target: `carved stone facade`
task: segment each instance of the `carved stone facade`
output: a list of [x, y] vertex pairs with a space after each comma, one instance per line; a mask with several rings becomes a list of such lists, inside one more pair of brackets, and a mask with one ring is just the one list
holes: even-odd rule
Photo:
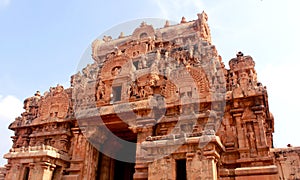
[[4, 167], [0, 167], [0, 180], [4, 180], [5, 178], [6, 173], [6, 169]]
[[167, 21], [164, 28], [156, 29], [144, 22], [129, 36], [120, 35], [118, 40], [106, 35], [102, 40], [95, 40], [92, 45], [94, 63], [85, 67], [82, 71], [71, 77], [71, 87], [66, 89], [59, 85], [52, 87], [43, 96], [39, 92], [24, 101], [24, 112], [8, 127], [16, 133], [12, 138], [13, 146], [5, 156], [8, 162], [4, 169], [0, 169], [0, 178], [8, 180], [21, 179], [63, 179], [67, 180], [82, 179], [112, 180], [117, 179], [147, 179], [152, 180], [187, 179], [191, 180], [206, 179], [242, 180], [249, 179], [300, 179], [299, 148], [273, 149], [274, 118], [269, 111], [267, 89], [258, 81], [254, 61], [251, 56], [246, 56], [240, 52], [229, 63], [229, 69], [225, 68], [221, 57], [212, 43], [206, 13], [202, 11], [197, 20], [187, 22], [184, 17], [178, 25], [170, 25]]
[[270, 151], [274, 154], [275, 158], [276, 165], [277, 165], [280, 178], [281, 179], [300, 179], [300, 147], [290, 147], [286, 148], [279, 148], [273, 149]]

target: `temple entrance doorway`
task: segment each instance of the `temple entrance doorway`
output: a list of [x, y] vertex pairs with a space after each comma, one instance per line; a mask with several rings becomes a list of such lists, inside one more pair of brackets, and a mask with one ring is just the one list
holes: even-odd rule
[[105, 141], [101, 146], [99, 154], [96, 180], [133, 180], [133, 175], [135, 171], [136, 146], [137, 138], [137, 134], [128, 129], [128, 124], [127, 124], [117, 117], [113, 116], [114, 117], [102, 117], [103, 121], [107, 127], [113, 135], [109, 135]]
[[133, 176], [135, 169], [134, 170], [135, 163], [124, 162], [122, 161], [116, 160], [105, 155], [100, 152], [99, 154], [98, 169], [97, 176], [96, 180], [133, 180]]

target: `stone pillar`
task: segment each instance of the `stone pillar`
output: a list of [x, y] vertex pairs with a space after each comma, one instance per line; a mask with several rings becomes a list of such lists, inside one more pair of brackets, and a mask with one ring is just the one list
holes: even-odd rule
[[86, 139], [83, 135], [79, 127], [76, 127], [71, 129], [74, 136], [73, 146], [72, 159], [82, 159], [84, 156], [84, 151], [82, 149], [83, 145], [84, 147], [86, 143]]
[[105, 179], [106, 180], [113, 180], [114, 178], [114, 160], [107, 156], [102, 154], [101, 161], [101, 167], [99, 175], [99, 180]]
[[154, 160], [149, 166], [149, 176], [146, 178], [149, 180], [154, 180], [161, 179], [165, 180], [176, 179], [176, 169], [175, 160], [169, 157], [163, 157], [165, 158]]
[[86, 143], [85, 148], [85, 154], [84, 158], [82, 174], [83, 174], [82, 180], [88, 180], [93, 179], [97, 176], [98, 162], [99, 151], [93, 147], [94, 146], [89, 143]]
[[204, 172], [203, 165], [203, 159], [204, 159], [203, 155], [200, 151], [192, 155], [192, 153], [187, 153], [187, 168], [186, 166], [187, 172], [187, 179], [190, 180], [196, 179], [200, 179], [206, 175], [203, 175], [203, 170]]
[[207, 155], [206, 160], [202, 161], [204, 162], [202, 163], [206, 165], [206, 168], [204, 168], [206, 172], [207, 173], [204, 172], [205, 175], [206, 173], [206, 177], [207, 179], [216, 180], [217, 180], [217, 169], [216, 165], [217, 159], [216, 161], [215, 157], [212, 156], [208, 156]]
[[287, 177], [285, 177], [285, 173], [283, 172], [287, 172], [285, 170], [285, 164], [286, 158], [282, 155], [284, 154], [280, 154], [278, 158], [276, 158], [277, 165], [279, 173], [278, 173], [280, 178], [284, 180], [285, 179], [287, 179]]
[[142, 149], [141, 148], [141, 143], [145, 141], [146, 139], [146, 137], [151, 136], [153, 133], [153, 128], [155, 124], [156, 121], [153, 119], [145, 119], [143, 120], [137, 120], [138, 124], [138, 126], [133, 128], [132, 129], [134, 133], [137, 133], [137, 138], [136, 157], [136, 162], [135, 167], [134, 180], [144, 180], [148, 179], [148, 164], [147, 160], [145, 156], [146, 155]]
[[206, 165], [206, 168], [204, 168], [206, 171], [206, 173], [204, 172], [205, 173], [207, 177], [205, 178], [213, 180], [217, 180], [218, 177], [217, 172], [217, 163], [220, 158], [220, 157], [217, 146], [215, 143], [209, 143], [204, 149], [203, 154], [205, 157], [204, 161], [203, 159], [203, 164]]
[[30, 170], [29, 174], [29, 178], [27, 179], [32, 179], [32, 178], [34, 175], [33, 174], [35, 166], [35, 164], [34, 163], [30, 163], [29, 166]]
[[33, 165], [31, 165], [30, 169], [29, 180], [34, 180], [38, 179], [43, 180], [51, 180], [52, 178], [53, 172], [55, 168], [55, 165], [47, 162], [43, 162]]
[[215, 136], [207, 137], [204, 136], [199, 138], [201, 142], [201, 139], [206, 139], [208, 138], [212, 140], [202, 149], [200, 149], [195, 153], [188, 153], [186, 154], [187, 158], [187, 178], [188, 180], [201, 179], [207, 179], [216, 180], [218, 179], [217, 166], [217, 162], [219, 161], [220, 157], [220, 152], [225, 150], [224, 146], [220, 143], [219, 137]]
[[256, 130], [258, 134], [257, 133], [256, 139], [259, 141], [258, 146], [259, 147], [266, 147], [267, 145], [266, 135], [264, 131], [264, 126], [263, 122], [264, 120], [263, 115], [263, 111], [255, 111], [255, 113], [257, 116], [257, 121], [258, 125], [256, 126], [257, 128]]
[[[45, 162], [43, 166], [42, 164], [43, 170], [43, 174], [44, 172], [43, 176], [43, 180], [52, 180], [53, 172], [56, 166], [52, 164], [48, 163]], [[37, 179], [33, 177], [32, 179]]]
[[243, 109], [234, 109], [233, 111], [232, 109], [233, 116], [236, 122], [236, 128], [238, 139], [239, 150], [240, 154], [240, 158], [246, 158], [247, 156], [246, 154], [248, 150], [247, 148], [245, 135], [244, 128], [246, 128], [247, 127], [242, 127], [241, 117], [242, 115]]
[[81, 179], [83, 168], [83, 162], [85, 154], [85, 148], [82, 148], [86, 146], [86, 140], [81, 131], [79, 127], [76, 127], [71, 129], [72, 133], [74, 136], [72, 140], [73, 144], [72, 153], [72, 160], [70, 160], [70, 168], [66, 169], [66, 171], [70, 174], [68, 175], [64, 175], [65, 180], [66, 179], [70, 178], [68, 179]]
[[192, 174], [191, 172], [193, 171], [192, 166], [193, 168], [193, 164], [191, 164], [195, 161], [193, 161], [195, 156], [195, 153], [186, 153], [186, 173], [187, 179], [192, 179]]
[[6, 167], [7, 173], [5, 177], [5, 180], [7, 180], [20, 179], [22, 175], [21, 174], [21, 169], [20, 171], [21, 166], [20, 164], [16, 164], [12, 165], [11, 164], [7, 164]]

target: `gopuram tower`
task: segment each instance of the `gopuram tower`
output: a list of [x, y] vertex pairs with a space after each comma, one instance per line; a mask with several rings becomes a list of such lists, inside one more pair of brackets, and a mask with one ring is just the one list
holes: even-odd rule
[[212, 41], [206, 13], [202, 12], [195, 21], [186, 21], [184, 17], [179, 24], [171, 25], [167, 22], [163, 28], [156, 29], [144, 22], [129, 36], [120, 35], [116, 40], [109, 36], [95, 40], [92, 44], [92, 56], [94, 62], [88, 65], [81, 71], [71, 77], [71, 87], [65, 88], [59, 85], [42, 94], [38, 92], [24, 101], [24, 112], [9, 127], [14, 133], [12, 147], [4, 157], [9, 161], [2, 170], [0, 178], [7, 180], [37, 180], [41, 179], [86, 180], [158, 180], [197, 180], [202, 179], [221, 180], [258, 180], [299, 179], [299, 148], [291, 148], [273, 149], [274, 118], [269, 110], [267, 90], [258, 80], [254, 61], [251, 56], [238, 52], [235, 58], [229, 60], [229, 69], [226, 68]]

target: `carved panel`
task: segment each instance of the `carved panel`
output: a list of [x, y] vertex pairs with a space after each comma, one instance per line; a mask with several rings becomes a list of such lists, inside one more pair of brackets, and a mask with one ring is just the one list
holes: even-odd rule
[[116, 76], [119, 76], [132, 72], [133, 65], [131, 60], [126, 56], [124, 55], [120, 55], [122, 56], [116, 56], [111, 58], [106, 61], [101, 69], [101, 71], [99, 75], [100, 78], [101, 76], [102, 81], [110, 80], [116, 78]]
[[211, 43], [211, 36], [209, 27], [207, 23], [208, 18], [207, 14], [204, 11], [200, 14], [198, 14], [198, 20], [196, 20], [195, 25], [196, 25], [196, 29], [200, 32], [200, 37], [207, 41], [207, 42]]
[[51, 88], [49, 93], [45, 95], [46, 96], [42, 98], [41, 102], [39, 118], [41, 120], [45, 120], [49, 118], [65, 118], [67, 114], [69, 107], [69, 99], [68, 95], [64, 90], [63, 86], [58, 86], [54, 88]]
[[149, 166], [148, 175], [148, 179], [151, 180], [164, 180], [175, 179], [175, 173], [174, 160], [172, 159], [163, 158], [163, 159], [156, 160], [152, 162]]
[[142, 22], [139, 28], [136, 28], [133, 33], [132, 36], [133, 39], [138, 39], [149, 38], [149, 37], [153, 39], [155, 38], [155, 31], [152, 25], [148, 25], [144, 22]]

